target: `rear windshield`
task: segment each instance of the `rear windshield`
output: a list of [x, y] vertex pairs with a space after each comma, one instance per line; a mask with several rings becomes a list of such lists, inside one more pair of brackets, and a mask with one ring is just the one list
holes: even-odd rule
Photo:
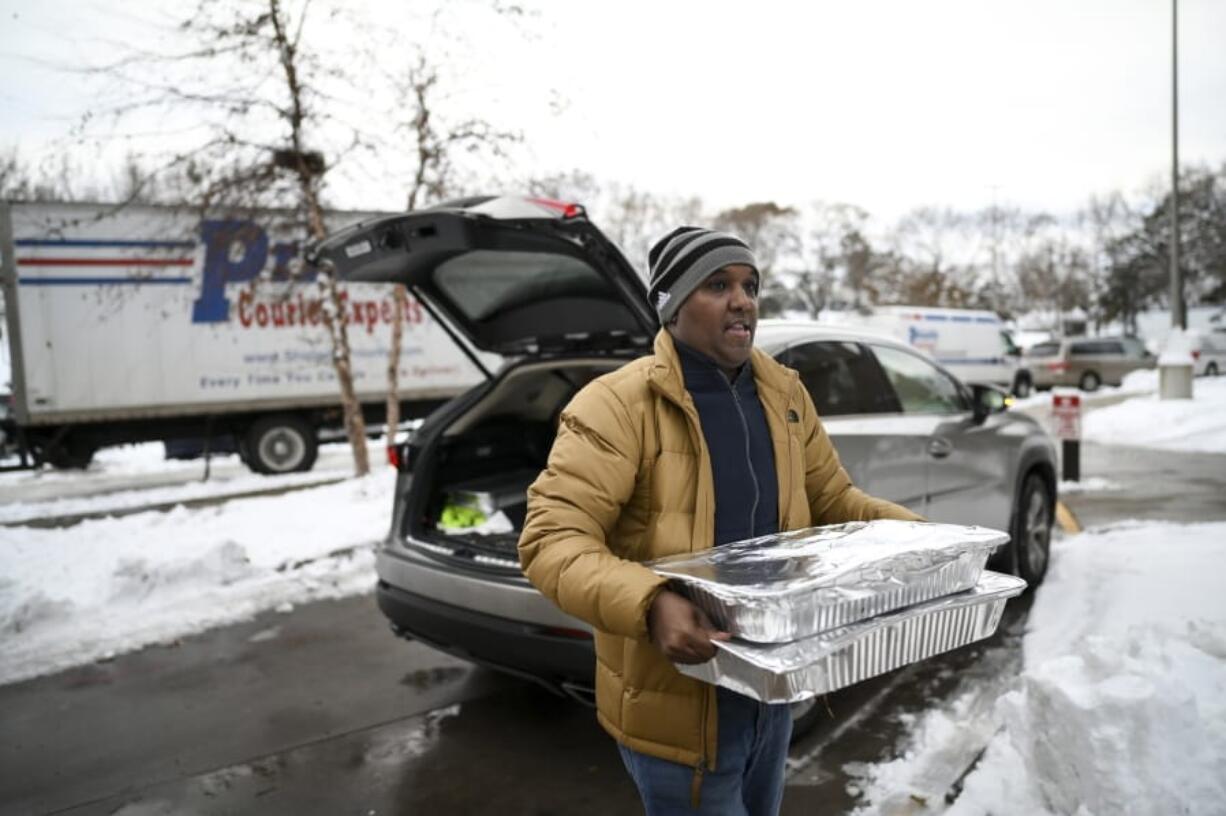
[[1029, 351], [1029, 356], [1040, 357], [1045, 357], [1056, 356], [1060, 349], [1060, 344], [1053, 342], [1046, 342], [1034, 345]]
[[476, 250], [453, 258], [439, 265], [433, 273], [436, 285], [470, 321], [482, 322], [521, 305], [573, 298], [608, 300], [621, 305], [621, 301], [609, 280], [583, 261], [573, 257], [552, 253]]

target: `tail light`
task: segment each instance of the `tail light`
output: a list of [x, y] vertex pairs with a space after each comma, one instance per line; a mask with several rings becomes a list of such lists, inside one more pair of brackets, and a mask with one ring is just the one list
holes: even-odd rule
[[387, 461], [388, 465], [400, 472], [409, 472], [411, 468], [410, 446], [408, 442], [387, 445], [386, 449]]
[[1194, 361], [1198, 360], [1201, 354], [1201, 350], [1192, 350], [1191, 354]]
[[1046, 364], [1048, 370], [1054, 373], [1062, 373], [1068, 370], [1068, 361], [1057, 361]]
[[560, 212], [564, 218], [573, 218], [584, 213], [583, 208], [578, 204], [560, 201], [554, 199], [537, 197], [527, 199], [531, 202]]

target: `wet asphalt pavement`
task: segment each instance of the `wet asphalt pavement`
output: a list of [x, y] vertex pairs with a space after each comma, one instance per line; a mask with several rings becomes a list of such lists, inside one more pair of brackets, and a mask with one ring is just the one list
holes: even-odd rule
[[[66, 672], [0, 688], [0, 814], [500, 814], [622, 814], [640, 811], [613, 744], [599, 729], [590, 710], [514, 679], [485, 671], [389, 633], [370, 596], [314, 604]], [[794, 746], [784, 814], [844, 813], [856, 805], [844, 766], [894, 756], [910, 715], [977, 682], [998, 682], [1017, 673], [1029, 596], [1010, 603], [1000, 631], [991, 639], [828, 696], [821, 725]], [[1200, 521], [1226, 519], [1226, 456], [1165, 453], [1086, 445], [1082, 455], [1083, 476], [1108, 478], [1119, 489], [1066, 495], [1065, 501], [1087, 527], [1130, 518]]]

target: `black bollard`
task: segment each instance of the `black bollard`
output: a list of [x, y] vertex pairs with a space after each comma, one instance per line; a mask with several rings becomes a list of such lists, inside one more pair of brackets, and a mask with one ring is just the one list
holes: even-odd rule
[[1062, 444], [1062, 480], [1075, 482], [1080, 480], [1080, 441], [1075, 439], [1063, 439]]

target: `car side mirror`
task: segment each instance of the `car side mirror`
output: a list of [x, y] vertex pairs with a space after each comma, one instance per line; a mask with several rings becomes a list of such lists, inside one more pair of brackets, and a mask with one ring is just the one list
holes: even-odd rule
[[1003, 412], [1008, 407], [1010, 400], [1006, 393], [996, 387], [980, 384], [972, 385], [972, 417], [976, 424], [984, 422], [988, 416], [994, 413]]

